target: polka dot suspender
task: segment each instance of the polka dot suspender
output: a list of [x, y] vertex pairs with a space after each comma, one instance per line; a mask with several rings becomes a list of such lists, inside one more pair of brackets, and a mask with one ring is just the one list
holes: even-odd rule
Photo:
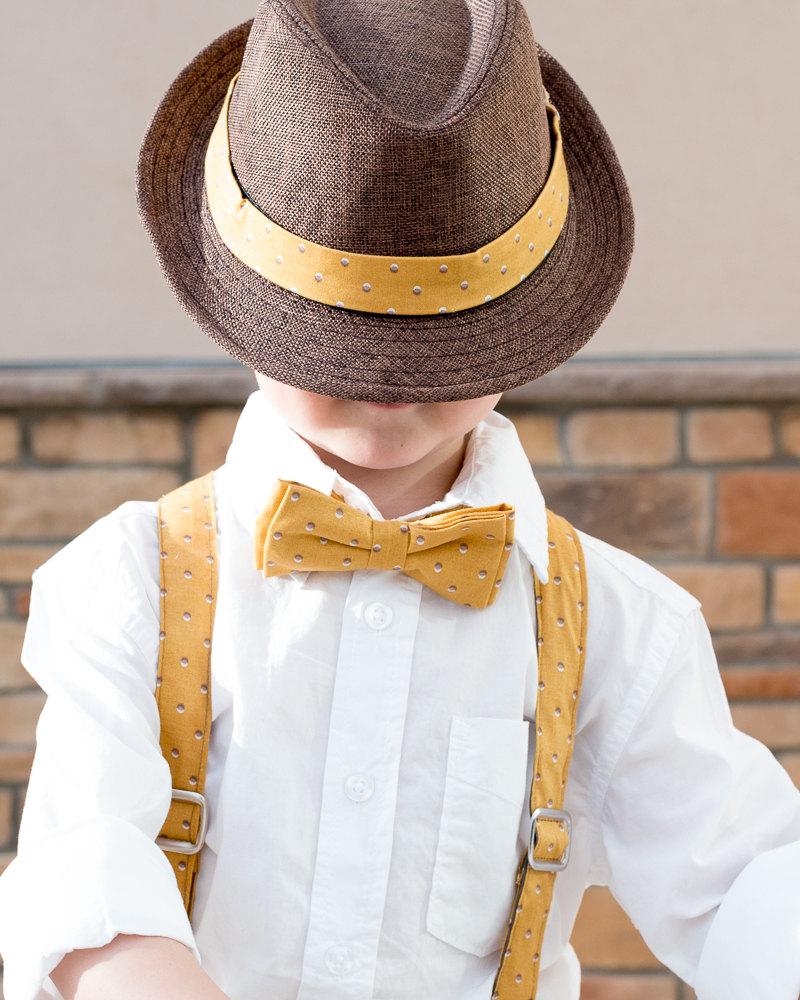
[[155, 695], [161, 720], [160, 745], [172, 773], [172, 801], [157, 842], [163, 849], [174, 870], [184, 904], [190, 917], [207, 819], [204, 791], [206, 761], [211, 725], [210, 650], [217, 586], [215, 505], [211, 472], [162, 496], [158, 504], [160, 553], [160, 641]]
[[[556, 875], [568, 862], [571, 821], [563, 806], [585, 657], [587, 602], [583, 552], [576, 533], [564, 519], [548, 511], [550, 578], [545, 586], [533, 574], [537, 619], [538, 679], [534, 773], [530, 795], [531, 843], [517, 870], [515, 896], [492, 994], [493, 1000], [533, 1000], [536, 994], [541, 948]], [[161, 626], [156, 695], [161, 722], [161, 747], [172, 774], [173, 798], [158, 841], [173, 868], [189, 917], [207, 820], [203, 794], [211, 723], [210, 649], [217, 586], [215, 505], [211, 472], [161, 497], [159, 504]]]
[[534, 770], [530, 796], [531, 843], [517, 870], [515, 897], [492, 994], [492, 1000], [533, 1000], [536, 994], [543, 937], [557, 873], [565, 867], [569, 856], [570, 815], [562, 810], [573, 745], [578, 704], [585, 658], [585, 642], [588, 611], [583, 553], [577, 534], [567, 521], [548, 510], [549, 582], [544, 586], [533, 576], [537, 617], [538, 677]]

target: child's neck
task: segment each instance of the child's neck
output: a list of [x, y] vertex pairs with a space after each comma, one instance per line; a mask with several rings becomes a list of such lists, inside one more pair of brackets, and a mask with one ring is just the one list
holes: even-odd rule
[[336, 469], [339, 474], [366, 493], [385, 519], [399, 517], [408, 512], [423, 508], [439, 500], [446, 494], [461, 470], [466, 450], [468, 433], [442, 443], [435, 449], [416, 462], [398, 468], [376, 469], [354, 465], [309, 442], [323, 462]]

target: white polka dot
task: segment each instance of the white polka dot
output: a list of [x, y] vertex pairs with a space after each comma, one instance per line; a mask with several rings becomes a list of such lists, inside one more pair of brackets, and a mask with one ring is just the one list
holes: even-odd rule
[[462, 290], [466, 290], [469, 286], [467, 281], [463, 281], [460, 283], [460, 287]]
[[444, 264], [442, 264], [439, 269], [441, 273], [447, 273], [448, 271], [448, 265]]
[[280, 264], [284, 261], [282, 255], [276, 255], [275, 260], [276, 263]]
[[483, 263], [488, 263], [490, 259], [490, 255], [488, 254], [484, 254], [482, 258]]
[[362, 286], [363, 292], [367, 292], [371, 291], [371, 284], [367, 282], [365, 282]]
[[392, 307], [387, 308], [387, 313], [391, 315], [395, 315], [396, 313], [396, 309]]
[[323, 275], [319, 272], [318, 271], [315, 275], [315, 280], [320, 283], [323, 279]]
[[438, 310], [439, 313], [442, 314], [447, 312], [447, 308], [444, 306], [440, 306]]
[[344, 257], [343, 257], [340, 262], [343, 267], [348, 267], [350, 262], [348, 258]]
[[392, 263], [390, 266], [390, 271], [394, 273], [397, 273], [399, 269], [399, 265], [396, 263]]
[[298, 250], [300, 253], [304, 253], [306, 249], [305, 245], [301, 243], [301, 244], [298, 245]]
[[412, 290], [415, 295], [417, 295], [421, 294], [422, 290], [421, 286], [417, 285], [415, 285]]

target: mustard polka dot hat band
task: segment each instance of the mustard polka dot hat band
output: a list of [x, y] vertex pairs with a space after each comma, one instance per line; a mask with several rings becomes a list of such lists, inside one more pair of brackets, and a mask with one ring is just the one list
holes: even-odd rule
[[634, 224], [628, 188], [609, 137], [582, 91], [555, 59], [537, 43], [520, 0], [442, 0], [436, 5], [384, 0], [262, 0], [253, 18], [212, 42], [178, 76], [156, 110], [141, 145], [137, 173], [138, 208], [166, 277], [182, 306], [212, 339], [236, 359], [280, 381], [326, 395], [381, 401], [446, 401], [500, 393], [542, 375], [573, 355], [594, 334], [621, 290], [632, 252]]
[[543, 188], [529, 210], [514, 225], [491, 242], [469, 253], [443, 256], [406, 256], [355, 253], [321, 245], [284, 229], [245, 197], [236, 179], [230, 158], [228, 111], [237, 73], [229, 86], [208, 145], [205, 161], [206, 195], [212, 220], [223, 242], [236, 257], [260, 275], [305, 298], [343, 308], [394, 315], [442, 314], [474, 307], [508, 292], [517, 282], [525, 280], [545, 259], [562, 231], [567, 214], [569, 188], [557, 109], [546, 101], [553, 134], [553, 162]]

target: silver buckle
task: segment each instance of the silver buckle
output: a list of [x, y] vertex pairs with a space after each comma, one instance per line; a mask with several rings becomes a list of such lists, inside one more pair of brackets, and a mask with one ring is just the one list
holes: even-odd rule
[[[569, 860], [571, 845], [572, 822], [570, 813], [564, 810], [539, 807], [531, 815], [531, 822], [528, 855], [528, 864], [533, 870], [550, 871], [560, 871], [565, 868]], [[536, 823], [539, 818], [560, 820], [566, 824], [568, 839], [566, 848], [561, 858], [556, 861], [544, 861], [534, 857], [534, 850], [536, 843]]]
[[200, 806], [200, 825], [196, 841], [183, 841], [160, 836], [156, 838], [156, 844], [163, 849], [171, 852], [191, 855], [201, 852], [205, 838], [207, 827], [207, 804], [204, 796], [200, 793], [182, 789], [172, 788], [172, 800], [186, 801]]

